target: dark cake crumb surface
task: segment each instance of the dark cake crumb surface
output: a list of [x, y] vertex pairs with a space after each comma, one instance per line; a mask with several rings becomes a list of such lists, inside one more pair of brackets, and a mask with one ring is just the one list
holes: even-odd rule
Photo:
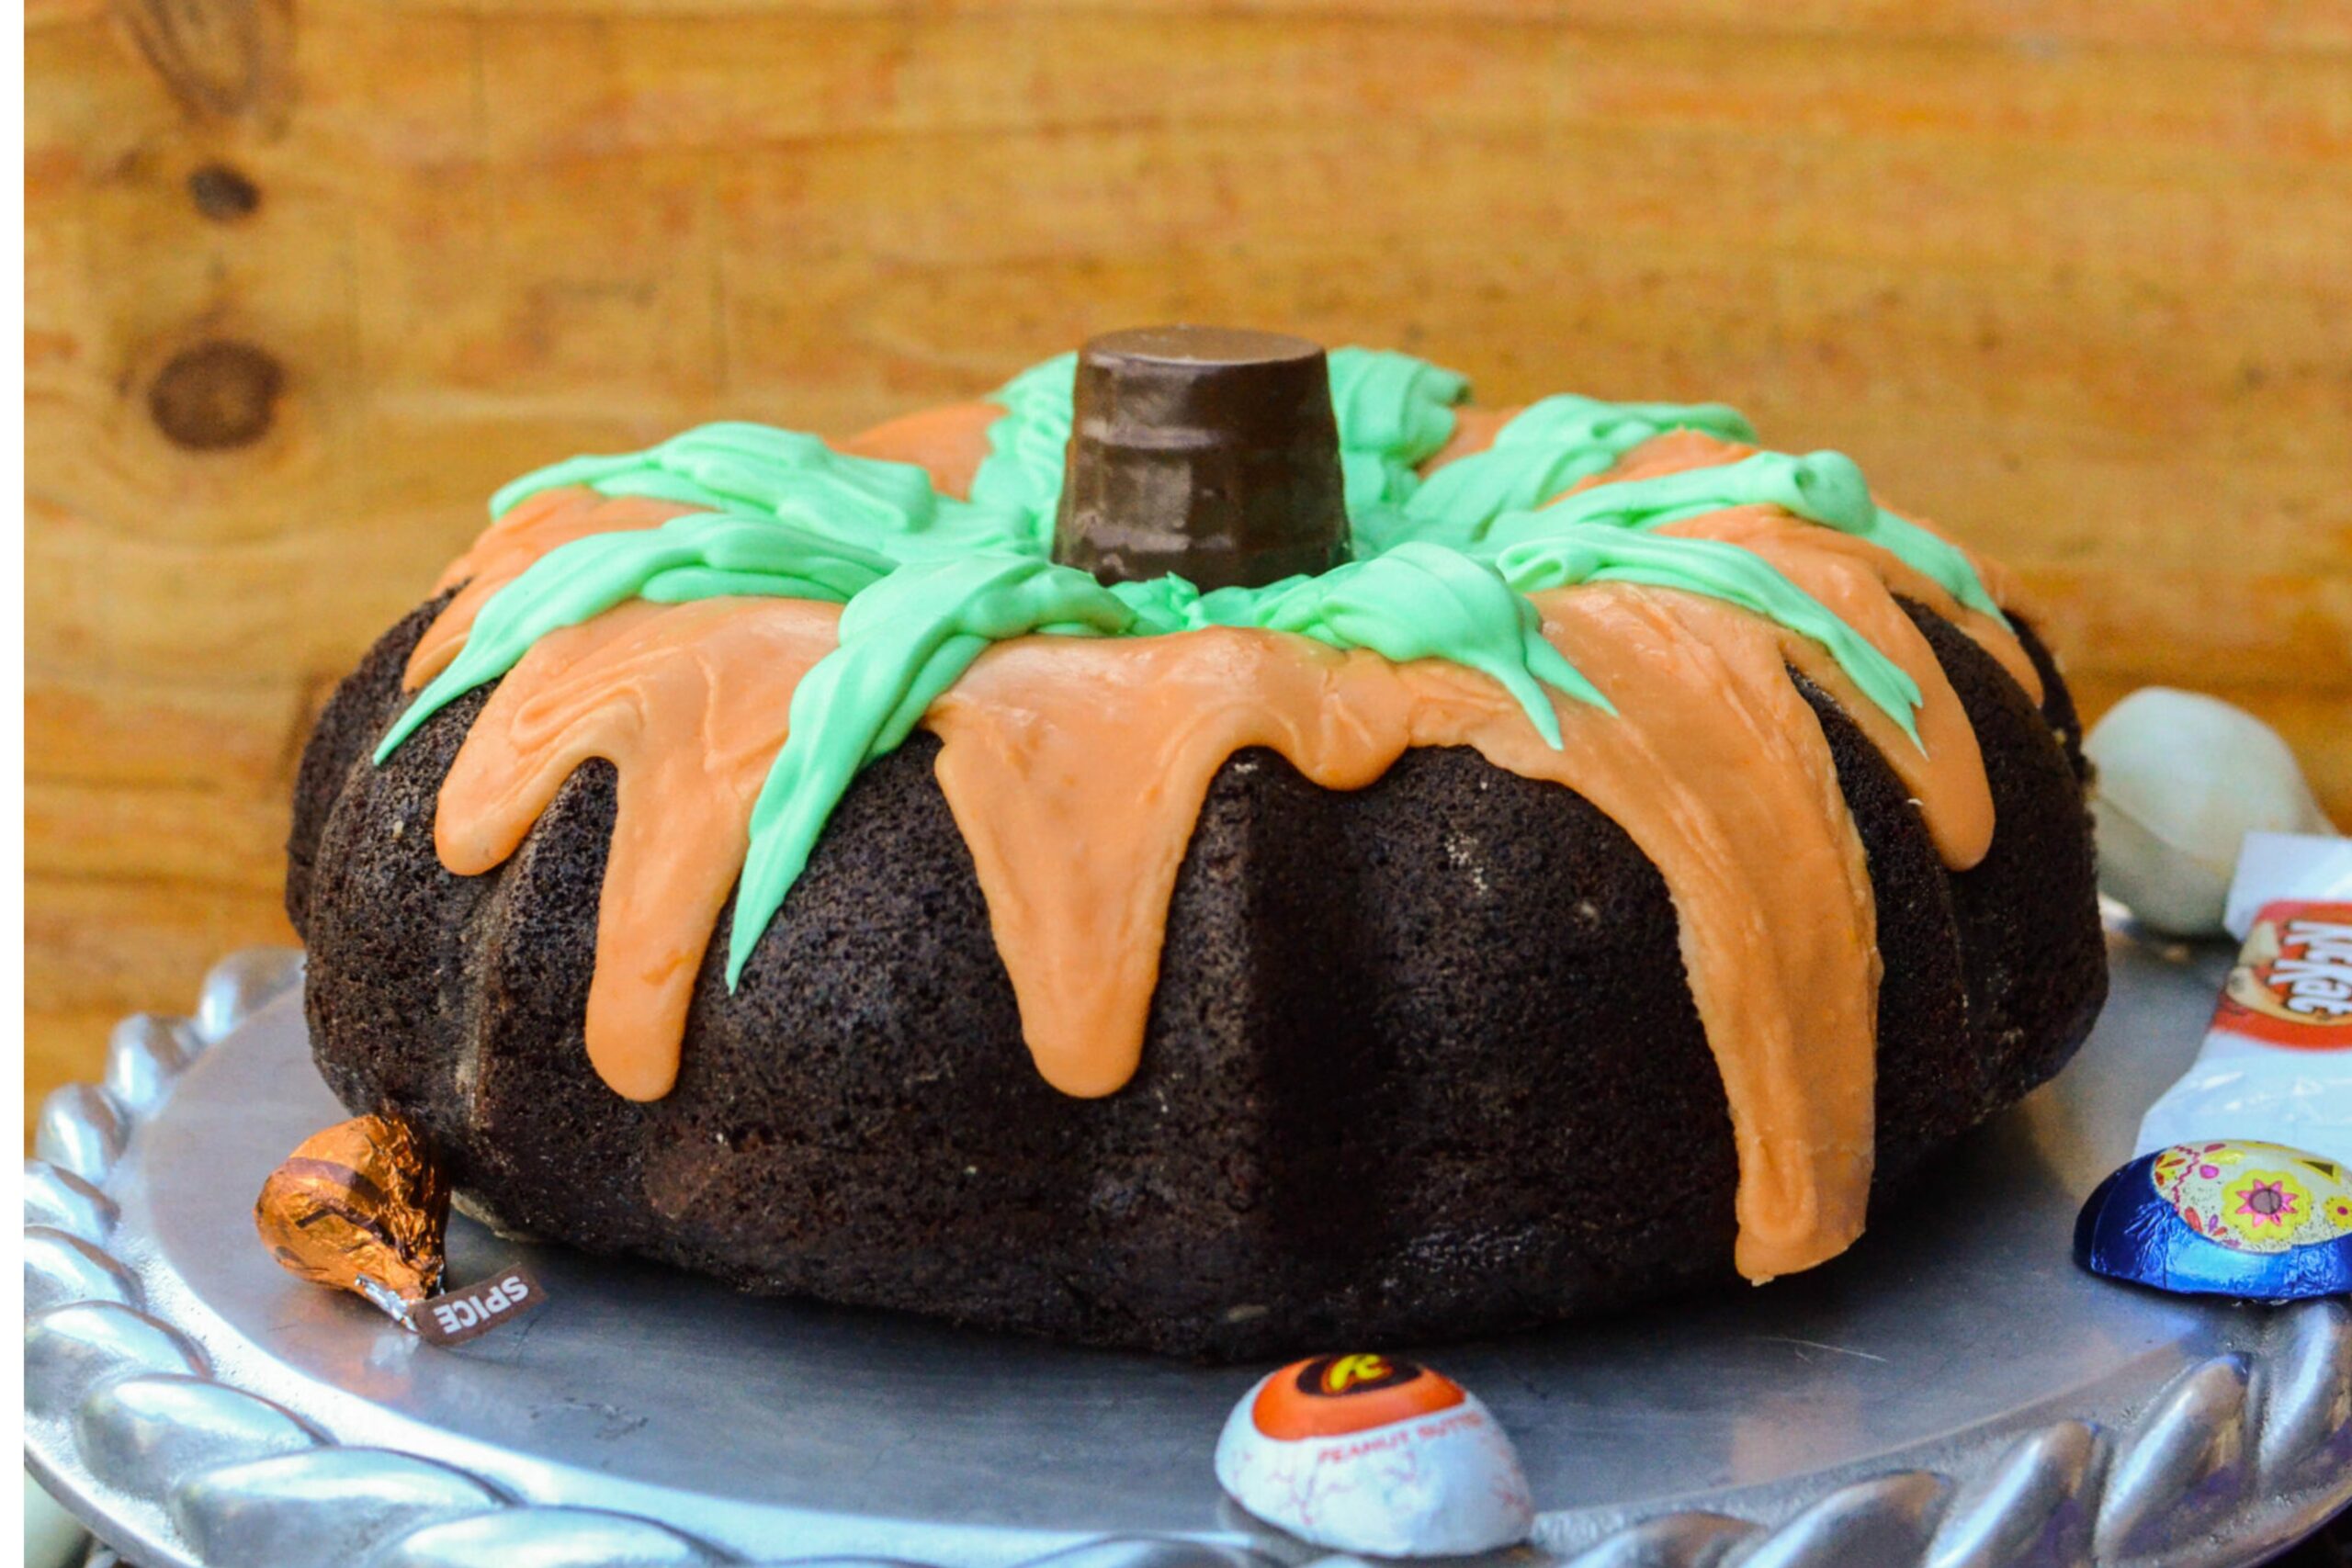
[[[611, 1093], [590, 1067], [581, 1036], [616, 781], [609, 764], [581, 768], [509, 863], [481, 878], [444, 872], [432, 846], [435, 795], [484, 694], [455, 702], [379, 769], [367, 752], [401, 706], [398, 671], [436, 606], [426, 605], [387, 636], [329, 705], [303, 761], [289, 858], [288, 904], [311, 950], [308, 1002], [320, 1069], [347, 1105], [414, 1118], [473, 1204], [507, 1224], [593, 1249], [650, 1255], [758, 1290], [923, 1312], [994, 1327], [1215, 1359], [1268, 1355], [1306, 1345], [1455, 1337], [1617, 1308], [1730, 1273], [1736, 1168], [1724, 1094], [1683, 976], [1666, 885], [1621, 829], [1573, 792], [1497, 770], [1465, 749], [1413, 750], [1363, 791], [1324, 792], [1269, 750], [1238, 752], [1216, 777], [1179, 876], [1140, 1072], [1104, 1100], [1063, 1097], [1032, 1066], [968, 855], [932, 773], [938, 742], [921, 731], [859, 777], [732, 996], [722, 983], [725, 919], [700, 976], [676, 1089], [643, 1105]], [[1886, 974], [1880, 998], [1878, 1201], [1958, 1134], [2055, 1072], [2086, 1033], [2106, 986], [2071, 704], [2036, 641], [2049, 694], [2039, 709], [1993, 660], [1938, 616], [1911, 606], [1976, 728], [1999, 821], [1983, 864], [1947, 874], [1895, 774], [1827, 695], [1792, 674], [1821, 720], [1868, 857]]]

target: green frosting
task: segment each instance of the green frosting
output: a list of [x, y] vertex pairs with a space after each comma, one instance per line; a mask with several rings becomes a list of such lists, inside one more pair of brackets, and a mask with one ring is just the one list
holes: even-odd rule
[[1681, 590], [1733, 604], [1806, 637], [1827, 650], [1865, 696], [1896, 721], [1915, 744], [1920, 744], [1914, 715], [1923, 697], [1915, 680], [1860, 635], [1755, 553], [1725, 542], [1652, 536], [1613, 527], [1583, 524], [1558, 528], [1509, 546], [1493, 558], [1501, 580], [1518, 593], [1532, 593], [1586, 582], [1619, 581]]
[[1023, 372], [993, 396], [1003, 409], [967, 501], [940, 494], [919, 468], [839, 454], [811, 435], [743, 423], [709, 424], [634, 455], [574, 458], [515, 480], [492, 500], [494, 517], [539, 491], [572, 484], [707, 509], [653, 528], [594, 536], [555, 548], [490, 598], [456, 660], [421, 692], [376, 749], [379, 763], [447, 703], [506, 673], [539, 638], [636, 598], [673, 604], [728, 594], [842, 603], [838, 647], [810, 668], [792, 696], [787, 738], [756, 802], [729, 942], [729, 980], [733, 985], [856, 773], [901, 743], [933, 703], [990, 643], [1026, 635], [1152, 636], [1219, 626], [1284, 631], [1398, 661], [1442, 658], [1496, 680], [1550, 746], [1562, 745], [1555, 699], [1615, 710], [1542, 636], [1532, 592], [1612, 580], [1676, 589], [1736, 604], [1816, 642], [1916, 743], [1919, 688], [1902, 669], [1761, 557], [1732, 544], [1657, 534], [1662, 525], [1728, 507], [1761, 503], [1879, 544], [1974, 608], [1998, 615], [1963, 555], [1923, 529], [1876, 507], [1856, 465], [1836, 453], [1757, 455], [1727, 465], [1561, 493], [1610, 468], [1638, 444], [1677, 427], [1752, 443], [1748, 422], [1723, 405], [1622, 404], [1562, 395], [1528, 407], [1503, 427], [1490, 449], [1452, 463], [1423, 483], [1416, 468], [1451, 439], [1463, 378], [1405, 355], [1343, 347], [1329, 355], [1355, 559], [1319, 575], [1204, 594], [1178, 577], [1108, 586], [1049, 558], [1070, 427], [1076, 355], [1064, 355]]
[[1468, 382], [1461, 376], [1398, 353], [1343, 347], [1329, 355], [1334, 407], [1338, 422], [1345, 502], [1352, 519], [1374, 509], [1404, 504], [1420, 483], [1416, 467], [1443, 447], [1455, 430], [1453, 406], [1468, 395]]
[[492, 498], [492, 513], [499, 516], [533, 494], [560, 486], [588, 485], [608, 495], [643, 495], [720, 511], [745, 510], [778, 515], [809, 512], [822, 527], [847, 531], [927, 526], [939, 499], [923, 471], [910, 465], [839, 459], [820, 437], [745, 423], [719, 423], [689, 431], [642, 452], [622, 456], [577, 457], [537, 471], [506, 486]]
[[1503, 513], [1533, 508], [1613, 466], [1636, 446], [1675, 428], [1697, 430], [1727, 441], [1754, 442], [1755, 433], [1742, 414], [1723, 405], [1620, 404], [1564, 393], [1530, 405], [1504, 426], [1487, 450], [1448, 464], [1419, 487], [1403, 507], [1403, 524], [1411, 536], [1472, 542]]
[[1540, 614], [1491, 566], [1441, 546], [1409, 540], [1377, 557], [1341, 565], [1317, 576], [1294, 578], [1260, 589], [1227, 588], [1202, 597], [1195, 611], [1203, 623], [1298, 633], [1340, 649], [1367, 649], [1396, 662], [1437, 657], [1490, 675], [1512, 695], [1550, 746], [1562, 745], [1556, 713], [1538, 681], [1568, 696], [1614, 712], [1606, 697], [1542, 637]]
[[1033, 519], [1016, 506], [962, 501], [938, 493], [924, 470], [912, 465], [844, 456], [812, 435], [738, 422], [700, 426], [642, 452], [615, 457], [587, 457], [559, 463], [512, 482], [492, 497], [491, 513], [496, 518], [536, 493], [564, 486], [586, 486], [606, 495], [645, 497], [775, 522], [905, 560], [990, 548], [1022, 549], [1050, 547], [1050, 525], [1042, 545], [1032, 539]]
[[881, 554], [801, 531], [776, 520], [728, 513], [694, 513], [651, 529], [597, 535], [571, 541], [548, 552], [484, 605], [459, 653], [403, 712], [373, 753], [380, 764], [417, 727], [454, 698], [502, 676], [548, 633], [586, 621], [635, 596], [670, 604], [724, 592], [844, 602], [892, 573], [894, 562]]
[[969, 491], [972, 502], [1026, 518], [1030, 543], [1039, 550], [1049, 551], [1064, 479], [1067, 450], [1071, 433], [1077, 355], [1071, 352], [1046, 361], [1010, 380], [990, 399], [1007, 411], [989, 430], [989, 455], [976, 472]]
[[729, 942], [728, 977], [730, 987], [803, 867], [831, 813], [860, 768], [900, 745], [929, 706], [990, 643], [1041, 630], [1114, 636], [1133, 629], [1136, 613], [1086, 572], [1028, 556], [989, 552], [905, 566], [850, 603], [839, 623], [839, 646], [804, 676], [791, 700], [787, 738], [753, 807], [750, 848], [739, 888]]
[[1647, 529], [1731, 507], [1761, 504], [1776, 506], [1795, 516], [1867, 539], [1921, 572], [1971, 608], [1999, 615], [1964, 554], [1932, 534], [1876, 506], [1859, 467], [1842, 454], [1824, 450], [1802, 457], [1764, 452], [1733, 463], [1589, 488], [1537, 510], [1503, 513], [1476, 529], [1464, 547], [1501, 547], [1570, 525], [1594, 524], [1630, 529]]

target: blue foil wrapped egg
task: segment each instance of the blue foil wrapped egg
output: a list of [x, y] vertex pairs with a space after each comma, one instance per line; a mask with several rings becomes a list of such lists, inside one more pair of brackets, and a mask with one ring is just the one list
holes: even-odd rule
[[2077, 1222], [2074, 1247], [2078, 1263], [2095, 1273], [2173, 1292], [2277, 1301], [2352, 1292], [2352, 1170], [2334, 1160], [2273, 1144], [2227, 1140], [2173, 1145], [2136, 1158], [2108, 1178], [2090, 1196]]

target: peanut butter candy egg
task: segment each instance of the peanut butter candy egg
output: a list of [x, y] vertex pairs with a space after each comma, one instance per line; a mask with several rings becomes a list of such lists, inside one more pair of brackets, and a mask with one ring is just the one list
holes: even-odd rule
[[1324, 1356], [1286, 1366], [1260, 1382], [1232, 1412], [1218, 1443], [1215, 1463], [1219, 1484], [1251, 1514], [1307, 1541], [1340, 1551], [1392, 1556], [1439, 1556], [1479, 1552], [1521, 1542], [1532, 1529], [1533, 1512], [1521, 1463], [1508, 1437], [1480, 1401], [1435, 1371], [1376, 1354]]

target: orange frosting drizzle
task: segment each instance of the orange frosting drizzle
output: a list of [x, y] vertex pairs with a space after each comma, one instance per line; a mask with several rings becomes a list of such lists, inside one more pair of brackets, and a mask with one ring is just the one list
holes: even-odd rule
[[[1908, 786], [1948, 866], [1974, 864], [1994, 831], [1991, 795], [1967, 715], [1895, 592], [1949, 615], [2034, 691], [2031, 668], [2013, 637], [1874, 546], [1763, 507], [1690, 518], [1667, 531], [1733, 541], [1763, 555], [1911, 674], [1922, 690], [1918, 749], [1812, 642], [1725, 604], [1670, 590], [1604, 582], [1536, 595], [1546, 637], [1619, 710], [1555, 700], [1566, 746], [1547, 748], [1500, 686], [1441, 660], [1400, 664], [1284, 634], [1227, 627], [1135, 640], [1027, 637], [991, 647], [924, 717], [943, 743], [935, 773], [971, 854], [1037, 1070], [1065, 1093], [1105, 1096], [1128, 1082], [1139, 1063], [1171, 892], [1211, 780], [1234, 751], [1264, 745], [1327, 789], [1367, 786], [1408, 746], [1471, 746], [1499, 768], [1574, 789], [1616, 822], [1659, 870], [1677, 908], [1682, 964], [1723, 1079], [1740, 1163], [1738, 1269], [1756, 1280], [1809, 1267], [1842, 1251], [1861, 1230], [1872, 1160], [1877, 959], [1874, 907], [1862, 850], [1817, 720], [1785, 672], [1792, 665], [1838, 698]], [[620, 783], [585, 1028], [590, 1060], [618, 1093], [657, 1099], [673, 1084], [696, 976], [745, 854], [752, 807], [784, 739], [792, 689], [833, 643], [838, 606], [789, 600], [716, 599], [671, 606], [635, 602], [541, 639], [493, 691], [441, 789], [435, 831], [442, 862], [460, 875], [487, 872], [514, 853], [565, 779], [591, 757], [613, 762]], [[549, 547], [590, 533], [650, 525], [688, 509], [573, 489], [546, 492], [511, 512], [450, 572], [467, 584], [419, 647], [408, 677], [419, 684], [453, 656], [481, 602]], [[993, 409], [978, 403], [881, 427], [843, 449], [910, 460], [965, 486]], [[1677, 433], [1636, 449], [1611, 478], [1736, 459], [1747, 449]]]
[[599, 905], [596, 957], [587, 1008], [584, 1041], [593, 1066], [615, 1090], [633, 1100], [659, 1099], [673, 1087], [693, 990], [706, 948], [743, 863], [752, 807], [786, 734], [790, 694], [808, 668], [834, 647], [839, 606], [807, 601], [718, 598], [669, 607], [636, 601], [539, 640], [492, 693], [440, 789], [435, 840], [443, 865], [458, 875], [486, 874], [513, 854], [574, 770], [597, 757], [617, 769], [616, 815]]
[[[1717, 538], [1748, 547], [1787, 570], [1783, 550], [1838, 553], [1868, 565], [1893, 592], [1924, 604], [1958, 626], [2005, 667], [2037, 704], [2043, 694], [2039, 674], [2018, 639], [1996, 619], [1961, 605], [1945, 589], [1881, 547], [1834, 529], [1816, 526], [1770, 507], [1742, 507], [1667, 525], [1657, 530], [1661, 534]], [[1662, 434], [1632, 450], [1614, 468], [1573, 486], [1568, 494], [1603, 483], [1628, 481], [1737, 461], [1759, 450], [1748, 445], [1726, 442], [1700, 432], [1680, 430]], [[1975, 554], [1921, 518], [1911, 522], [1942, 537], [1968, 559], [1993, 600], [2006, 606], [2018, 607], [2022, 596], [2005, 565]]]

